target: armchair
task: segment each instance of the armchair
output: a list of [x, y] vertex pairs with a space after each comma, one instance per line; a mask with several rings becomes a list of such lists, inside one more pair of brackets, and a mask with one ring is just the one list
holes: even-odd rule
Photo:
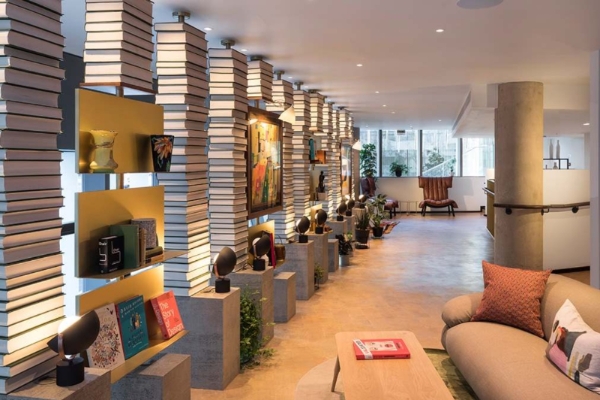
[[452, 187], [453, 176], [447, 177], [419, 177], [419, 187], [423, 189], [424, 199], [419, 205], [421, 209], [421, 215], [425, 217], [426, 209], [427, 207], [434, 208], [443, 208], [447, 207], [449, 215], [455, 216], [454, 208], [458, 208], [456, 201], [449, 199], [448, 189]]

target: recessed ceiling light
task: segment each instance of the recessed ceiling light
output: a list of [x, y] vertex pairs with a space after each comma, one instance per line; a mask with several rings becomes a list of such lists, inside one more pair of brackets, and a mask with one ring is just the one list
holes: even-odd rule
[[212, 31], [212, 28], [208, 27], [205, 27], [204, 30], [207, 31]]
[[377, 91], [374, 93], [378, 94], [381, 92]]
[[444, 29], [440, 29], [442, 28], [438, 29], [435, 31], [438, 33], [443, 33], [444, 31]]
[[585, 123], [582, 125], [586, 126], [590, 126], [590, 125], [589, 121], [588, 123]]
[[440, 122], [442, 122], [441, 118], [439, 121]]
[[384, 104], [383, 107], [387, 107], [388, 106]]
[[293, 77], [292, 76], [288, 76], [288, 79], [293, 79]]
[[355, 66], [359, 67], [363, 67], [363, 64], [360, 64], [360, 63]]
[[245, 49], [241, 49], [242, 52], [246, 52], [249, 50]]
[[395, 111], [391, 113], [393, 114], [397, 113], [395, 112]]
[[459, 0], [457, 3], [458, 6], [465, 9], [480, 9], [493, 7], [498, 5], [504, 1], [502, 0]]

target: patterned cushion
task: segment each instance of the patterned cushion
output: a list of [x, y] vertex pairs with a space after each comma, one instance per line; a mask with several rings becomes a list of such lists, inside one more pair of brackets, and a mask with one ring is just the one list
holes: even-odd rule
[[587, 325], [571, 301], [567, 299], [556, 315], [554, 320], [553, 329], [546, 352], [547, 356], [560, 370], [577, 383], [595, 392], [600, 394], [600, 334]]
[[544, 294], [547, 280], [552, 271], [532, 271], [499, 266], [483, 261], [484, 290], [482, 300], [476, 312], [470, 321], [485, 321], [494, 322], [515, 327], [526, 331], [541, 337], [544, 336], [541, 320], [541, 300]]

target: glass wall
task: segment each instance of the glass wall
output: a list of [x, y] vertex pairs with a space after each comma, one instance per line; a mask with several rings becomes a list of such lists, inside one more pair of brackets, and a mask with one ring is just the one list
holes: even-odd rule
[[463, 167], [462, 176], [485, 176], [488, 169], [494, 168], [494, 138], [462, 138], [462, 163]]
[[[374, 144], [376, 147], [376, 156], [378, 160], [380, 156], [379, 141], [379, 130], [361, 130], [360, 135], [360, 140], [362, 145], [369, 144]], [[380, 172], [378, 167], [379, 163], [376, 168], [377, 172], [375, 175], [380, 176]]]
[[459, 151], [459, 140], [452, 138], [451, 131], [422, 131], [422, 176], [433, 177], [438, 177], [454, 175], [460, 175], [458, 159], [460, 158]]
[[404, 165], [408, 168], [408, 172], [403, 171], [402, 176], [418, 176], [419, 155], [418, 148], [418, 131], [411, 130], [407, 131], [403, 131], [389, 130], [384, 130], [382, 133], [382, 167], [381, 176], [386, 177], [391, 177], [396, 176], [395, 172], [390, 171], [390, 167], [393, 162]]

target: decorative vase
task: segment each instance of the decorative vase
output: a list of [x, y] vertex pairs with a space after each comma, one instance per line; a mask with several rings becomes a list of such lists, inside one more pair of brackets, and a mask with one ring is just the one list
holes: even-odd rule
[[560, 140], [557, 140], [556, 151], [556, 158], [559, 159], [560, 159], [561, 156], [560, 155], [561, 150], [560, 145]]
[[396, 177], [401, 177], [402, 175], [402, 170], [396, 170], [395, 173]]
[[381, 238], [383, 235], [384, 228], [380, 226], [378, 227], [372, 227], [373, 235], [375, 238]]
[[170, 170], [172, 155], [173, 152], [174, 136], [170, 135], [150, 135], [154, 172], [169, 172]]
[[350, 265], [350, 256], [348, 255], [340, 255], [339, 258], [339, 266], [342, 267], [346, 267]]
[[91, 130], [90, 132], [93, 138], [94, 149], [92, 153], [92, 160], [90, 164], [90, 168], [93, 173], [114, 173], [118, 165], [113, 158], [113, 146], [117, 132], [105, 130]]
[[552, 139], [550, 140], [549, 151], [549, 157], [550, 159], [554, 159], [554, 144]]
[[368, 242], [370, 231], [371, 230], [365, 229], [367, 230], [356, 229], [355, 233], [356, 239], [357, 242], [361, 244], [367, 244]]

